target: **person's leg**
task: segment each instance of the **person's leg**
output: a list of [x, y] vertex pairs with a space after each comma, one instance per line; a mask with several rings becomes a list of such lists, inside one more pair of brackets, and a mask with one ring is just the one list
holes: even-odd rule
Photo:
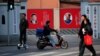
[[79, 56], [83, 56], [85, 50], [85, 46], [83, 40], [82, 41], [80, 44], [79, 55]]
[[79, 49], [79, 53], [83, 44], [83, 42], [80, 38]]
[[90, 46], [86, 46], [87, 49], [92, 52], [93, 56], [96, 56], [96, 52], [91, 44]]
[[26, 32], [25, 30], [23, 34], [24, 36], [23, 41], [25, 45], [26, 43], [26, 39], [27, 41], [26, 36]]
[[22, 42], [23, 36], [22, 32], [20, 32], [20, 36], [19, 41], [20, 41], [20, 45], [22, 45]]
[[48, 36], [47, 36], [50, 41], [50, 42], [53, 46], [54, 48], [56, 43], [54, 40], [49, 34]]

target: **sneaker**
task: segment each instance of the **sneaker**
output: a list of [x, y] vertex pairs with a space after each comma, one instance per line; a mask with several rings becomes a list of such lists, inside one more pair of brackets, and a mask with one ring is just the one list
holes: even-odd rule
[[91, 52], [90, 56], [95, 56], [97, 55], [93, 55]]
[[20, 46], [20, 44], [17, 45]]
[[93, 56], [92, 52], [90, 55], [91, 56]]
[[23, 47], [23, 45], [22, 44], [18, 44], [19, 47]]
[[19, 46], [22, 47], [23, 47], [23, 43], [22, 45]]

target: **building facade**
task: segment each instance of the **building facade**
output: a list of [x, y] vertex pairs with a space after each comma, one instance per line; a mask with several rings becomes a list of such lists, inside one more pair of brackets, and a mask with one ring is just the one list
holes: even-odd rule
[[[66, 12], [68, 9], [69, 11], [72, 10], [73, 12], [72, 13], [74, 13], [73, 8], [75, 10], [75, 9], [80, 9], [79, 11], [81, 11], [79, 12], [81, 16], [82, 14], [86, 14], [90, 20], [92, 24], [92, 27], [94, 32], [93, 37], [94, 36], [94, 39], [99, 39], [100, 38], [99, 34], [100, 35], [100, 29], [99, 28], [100, 28], [100, 26], [99, 26], [100, 22], [99, 23], [100, 19], [99, 20], [100, 16], [99, 15], [100, 15], [100, 0], [15, 0], [15, 6], [14, 5], [15, 9], [14, 10], [11, 10], [9, 12], [7, 11], [7, 0], [0, 0], [0, 41], [4, 41], [5, 40], [8, 41], [9, 37], [8, 36], [9, 35], [11, 40], [13, 40], [14, 37], [13, 36], [17, 35], [16, 39], [18, 40], [18, 36], [19, 36], [19, 22], [20, 22], [20, 15], [21, 13], [26, 13], [27, 14], [27, 19], [29, 19], [30, 17], [28, 17], [28, 16], [31, 16], [29, 15], [31, 13], [27, 14], [28, 13], [28, 10], [32, 10], [33, 12], [32, 13], [35, 12], [35, 10], [40, 11], [39, 13], [42, 13], [44, 15], [46, 14], [46, 17], [47, 17], [46, 19], [49, 18], [50, 16], [48, 16], [49, 14], [46, 14], [46, 13], [48, 13], [49, 10], [50, 14], [52, 16], [52, 23], [53, 23], [52, 25], [53, 25], [53, 28], [55, 28], [55, 29], [61, 29], [62, 28], [61, 25], [60, 25], [62, 22], [61, 22], [61, 18], [63, 18], [64, 16], [63, 17], [61, 16], [61, 10], [63, 12], [65, 11]], [[68, 26], [70, 28], [68, 23], [66, 27], [64, 26], [65, 29]], [[45, 18], [45, 17], [41, 16], [42, 17], [42, 19]], [[74, 20], [76, 22], [80, 20]], [[72, 15], [77, 15], [76, 13]], [[47, 3], [45, 3], [46, 1]], [[43, 25], [43, 23], [41, 23]], [[71, 31], [73, 31], [72, 29]], [[77, 34], [76, 32], [75, 34]], [[74, 17], [77, 18], [77, 17]], [[45, 21], [42, 21], [45, 22]], [[69, 10], [69, 9], [71, 9]], [[51, 13], [51, 12], [53, 12]], [[78, 17], [78, 18], [80, 18]], [[72, 26], [71, 27], [72, 28]], [[53, 2], [53, 3], [52, 2]], [[52, 4], [51, 4], [52, 3]], [[63, 11], [62, 10], [63, 10]], [[81, 13], [80, 13], [81, 12]], [[79, 16], [79, 15], [78, 15]], [[76, 23], [77, 24], [77, 23]], [[79, 27], [78, 27], [79, 28]], [[67, 28], [68, 29], [68, 28]]]

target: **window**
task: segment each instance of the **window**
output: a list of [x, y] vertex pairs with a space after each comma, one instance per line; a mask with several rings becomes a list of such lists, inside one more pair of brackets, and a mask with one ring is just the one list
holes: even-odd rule
[[6, 16], [2, 15], [2, 24], [5, 24], [5, 17]]
[[25, 6], [21, 6], [21, 10], [25, 10]]

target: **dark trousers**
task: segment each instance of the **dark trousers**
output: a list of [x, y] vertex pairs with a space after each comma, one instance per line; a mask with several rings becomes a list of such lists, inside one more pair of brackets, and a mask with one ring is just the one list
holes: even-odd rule
[[96, 53], [92, 45], [87, 46], [85, 45], [83, 40], [81, 39], [79, 46], [79, 53], [80, 51], [79, 56], [83, 56], [85, 50], [85, 46], [93, 55], [94, 56], [96, 56]]
[[22, 31], [20, 31], [20, 36], [19, 41], [20, 39], [20, 44], [24, 44], [22, 43], [26, 44], [26, 30]]

